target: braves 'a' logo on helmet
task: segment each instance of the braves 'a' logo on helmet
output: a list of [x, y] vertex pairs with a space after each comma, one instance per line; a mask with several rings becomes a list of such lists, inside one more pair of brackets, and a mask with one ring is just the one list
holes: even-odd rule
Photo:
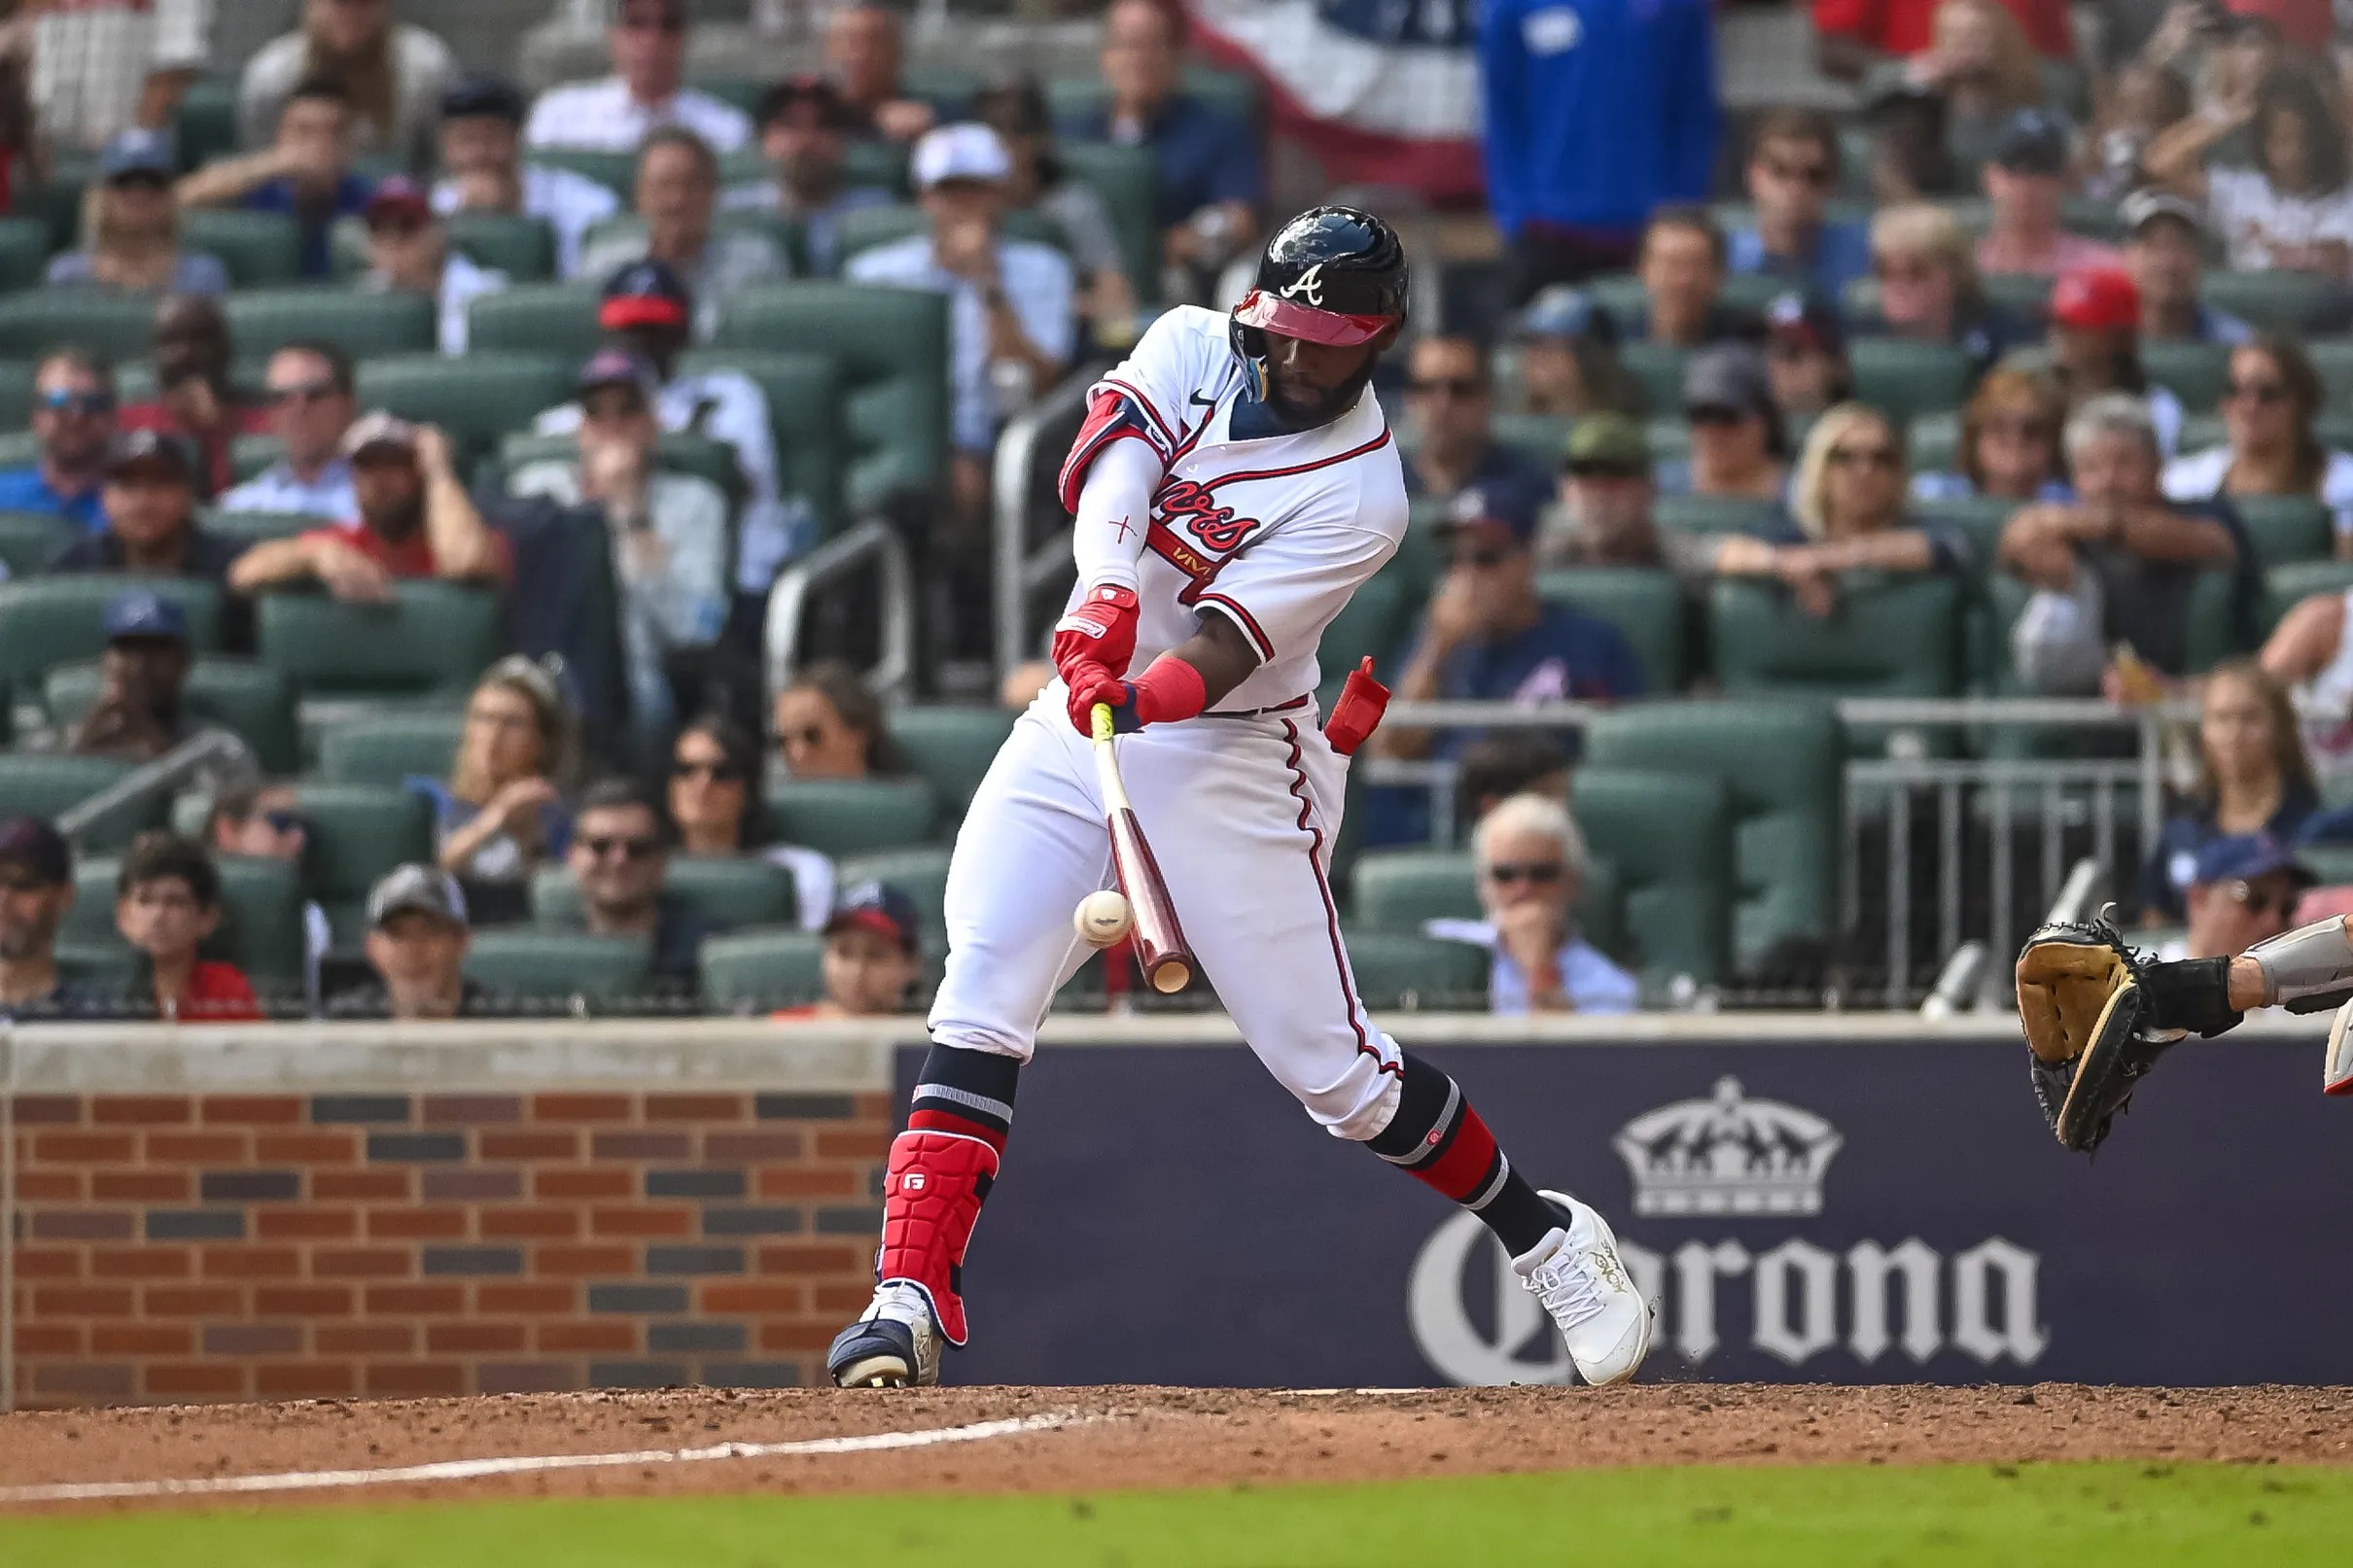
[[1324, 263], [1319, 261], [1310, 266], [1291, 282], [1279, 290], [1283, 298], [1302, 299], [1310, 306], [1319, 308], [1324, 304], [1321, 280]]

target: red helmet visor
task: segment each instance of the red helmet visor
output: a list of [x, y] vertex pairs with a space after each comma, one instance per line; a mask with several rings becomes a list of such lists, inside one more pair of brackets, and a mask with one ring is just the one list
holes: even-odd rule
[[1370, 342], [1393, 323], [1394, 318], [1385, 315], [1352, 315], [1320, 309], [1277, 297], [1253, 288], [1235, 309], [1235, 317], [1243, 326], [1330, 346], [1357, 346]]

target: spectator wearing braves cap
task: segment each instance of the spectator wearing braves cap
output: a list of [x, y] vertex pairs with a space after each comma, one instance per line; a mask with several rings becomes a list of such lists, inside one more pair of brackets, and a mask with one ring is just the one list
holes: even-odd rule
[[705, 477], [663, 470], [656, 460], [658, 381], [650, 364], [629, 350], [608, 346], [587, 361], [579, 377], [578, 457], [535, 462], [510, 476], [513, 495], [544, 497], [562, 507], [595, 507], [611, 543], [614, 573], [621, 593], [621, 642], [639, 754], [648, 760], [659, 756], [680, 715], [670, 672], [713, 646], [728, 614], [727, 497]]
[[0, 818], [0, 1021], [45, 1021], [92, 1017], [102, 1009], [99, 998], [86, 989], [67, 983], [57, 966], [55, 949], [58, 929], [75, 897], [71, 854], [63, 837], [48, 822], [32, 817]]
[[493, 993], [462, 973], [471, 936], [468, 902], [455, 877], [434, 866], [408, 862], [394, 869], [375, 885], [367, 903], [364, 951], [376, 979], [336, 994], [327, 1003], [329, 1016], [337, 1018], [438, 1021], [501, 1012]]
[[461, 79], [443, 95], [439, 132], [441, 176], [430, 192], [435, 211], [446, 217], [462, 211], [527, 216], [548, 223], [555, 236], [557, 271], [566, 278], [578, 275], [583, 238], [590, 227], [621, 211], [620, 198], [605, 186], [572, 170], [521, 157], [521, 128], [525, 113], [523, 98], [514, 86], [495, 76], [477, 75]]
[[224, 580], [241, 555], [242, 545], [199, 528], [194, 519], [194, 479], [189, 448], [177, 437], [147, 429], [118, 433], [108, 447], [102, 499], [107, 526], [71, 543], [52, 563], [52, 571], [131, 573]]
[[1721, 343], [1699, 352], [1687, 364], [1684, 380], [1683, 412], [1692, 438], [1689, 464], [1663, 466], [1660, 475], [1662, 490], [1779, 502], [1786, 486], [1787, 438], [1765, 358], [1756, 347], [1743, 343]]
[[222, 261], [211, 253], [181, 249], [178, 205], [172, 193], [179, 167], [168, 136], [157, 130], [133, 128], [115, 135], [101, 155], [98, 167], [100, 179], [86, 207], [82, 249], [54, 256], [43, 279], [50, 286], [94, 287], [135, 293], [165, 292], [201, 295], [227, 294], [232, 283]]
[[1767, 308], [1766, 361], [1774, 401], [1790, 427], [1803, 427], [1830, 407], [1852, 397], [1852, 373], [1846, 358], [1844, 329], [1836, 312], [1819, 300], [1795, 293], [1776, 297]]
[[434, 209], [426, 188], [405, 176], [391, 176], [378, 184], [363, 211], [369, 269], [358, 286], [368, 292], [400, 292], [435, 298], [439, 314], [438, 339], [441, 354], [453, 356], [465, 354], [468, 344], [468, 309], [475, 298], [504, 290], [509, 284], [506, 272], [480, 266], [451, 247], [446, 226]]
[[615, 74], [594, 82], [569, 84], [542, 93], [533, 108], [524, 136], [529, 146], [633, 152], [654, 131], [673, 124], [691, 130], [718, 153], [733, 153], [748, 144], [752, 132], [748, 117], [727, 103], [683, 85], [689, 20], [686, 0], [615, 0], [608, 35]]
[[2244, 343], [2254, 331], [2244, 320], [2210, 308], [2197, 297], [2207, 231], [2202, 211], [2195, 203], [2162, 191], [2143, 189], [2125, 197], [2119, 210], [2129, 234], [2124, 259], [2140, 296], [2140, 336], [2147, 341], [2185, 341], [2229, 344]]
[[819, 76], [796, 76], [774, 85], [764, 92], [755, 110], [759, 150], [774, 171], [771, 178], [726, 188], [720, 201], [723, 210], [774, 212], [796, 224], [812, 275], [832, 278], [839, 270], [839, 227], [847, 214], [895, 202], [892, 192], [876, 187], [846, 182], [846, 146], [861, 122], [830, 81]]
[[[780, 496], [780, 470], [766, 398], [757, 385], [740, 371], [726, 368], [681, 372], [678, 362], [691, 335], [693, 297], [675, 270], [660, 261], [641, 261], [620, 268], [606, 281], [598, 323], [610, 341], [642, 357], [658, 380], [653, 409], [663, 431], [699, 434], [732, 446], [747, 491], [736, 552], [738, 592], [763, 596], [783, 566], [812, 541], [812, 519], [798, 501], [789, 505]], [[576, 400], [542, 412], [532, 423], [537, 435], [571, 435], [580, 428], [583, 406]]]
[[2302, 895], [2321, 881], [2286, 842], [2267, 831], [2216, 838], [2199, 852], [2186, 896], [2187, 928], [2181, 952], [2162, 955], [2168, 958], [2236, 957], [2259, 942], [2283, 934], [2297, 923], [2295, 913]]
[[2071, 411], [2092, 398], [2117, 391], [2145, 399], [2163, 455], [2169, 459], [2174, 453], [2185, 413], [2178, 398], [2167, 388], [2151, 384], [2137, 353], [2142, 303], [2131, 274], [2120, 266], [2104, 265], [2080, 269], [2061, 276], [2054, 288], [2050, 307], [2050, 347], [2054, 373]]
[[1579, 418], [1607, 410], [1637, 417], [1648, 411], [1642, 387], [1620, 364], [1617, 349], [1619, 337], [1614, 321], [1584, 289], [1558, 283], [1538, 292], [1515, 320], [1511, 336], [1518, 347], [1523, 407], [1526, 412]]
[[338, 600], [375, 604], [392, 598], [396, 580], [429, 578], [462, 582], [504, 583], [511, 568], [505, 539], [485, 525], [454, 465], [447, 436], [434, 426], [417, 426], [378, 410], [363, 416], [344, 436], [343, 452], [352, 465], [360, 526], [314, 529], [293, 539], [264, 541], [246, 553], [230, 574], [229, 586], [247, 594], [316, 581]]
[[100, 689], [96, 702], [68, 735], [67, 751], [146, 763], [165, 753], [189, 735], [182, 697], [193, 661], [188, 621], [180, 604], [148, 588], [135, 588], [117, 595], [105, 608], [102, 624], [106, 643], [100, 661]]
[[2060, 222], [2070, 156], [2070, 128], [2064, 118], [2046, 108], [2024, 108], [2015, 111], [1997, 130], [1991, 157], [1983, 170], [1983, 185], [1991, 209], [1990, 227], [1978, 244], [1976, 260], [1980, 273], [2054, 275], [2085, 268], [2116, 265], [2121, 259], [2112, 247], [2063, 230]]
[[[1530, 704], [1566, 699], [1603, 701], [1640, 696], [1646, 686], [1639, 662], [1616, 626], [1562, 604], [1549, 604], [1536, 595], [1534, 545], [1546, 495], [1512, 482], [1470, 485], [1455, 498], [1445, 526], [1450, 568], [1431, 599], [1394, 688], [1398, 700], [1505, 700]], [[1385, 755], [1404, 758], [1450, 757], [1478, 737], [1476, 731], [1408, 729], [1392, 723], [1378, 730], [1373, 745]]]
[[893, 885], [868, 882], [850, 890], [826, 923], [821, 972], [824, 995], [817, 1003], [778, 1010], [772, 1016], [777, 1022], [892, 1016], [906, 1009], [908, 993], [921, 973], [918, 911], [910, 894]]

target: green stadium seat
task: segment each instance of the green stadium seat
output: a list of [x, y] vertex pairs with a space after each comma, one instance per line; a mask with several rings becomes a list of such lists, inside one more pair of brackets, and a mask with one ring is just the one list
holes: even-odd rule
[[2139, 346], [2140, 359], [2151, 382], [2172, 391], [2187, 410], [2204, 411], [2217, 406], [2228, 372], [2230, 346], [2221, 343], [2144, 339]]
[[100, 575], [66, 575], [0, 582], [0, 680], [27, 694], [38, 687], [42, 673], [55, 664], [98, 658], [105, 645], [101, 622], [105, 606], [119, 594], [133, 587], [151, 590], [177, 603], [189, 619], [192, 645], [198, 654], [217, 650], [222, 646], [223, 596], [218, 586], [197, 579]]
[[716, 98], [749, 116], [755, 114], [759, 100], [767, 85], [755, 77], [710, 76], [697, 73], [688, 76], [687, 87]]
[[1361, 584], [1325, 630], [1317, 657], [1320, 679], [1318, 694], [1326, 713], [1350, 672], [1367, 655], [1375, 659], [1377, 668], [1386, 668], [1398, 658], [1413, 633], [1422, 596], [1409, 575], [1391, 564]]
[[10, 576], [27, 576], [45, 570], [50, 560], [83, 532], [78, 525], [51, 513], [8, 511], [0, 513], [0, 565]]
[[1957, 408], [1965, 399], [1975, 370], [1966, 351], [1949, 345], [1880, 336], [1857, 338], [1847, 346], [1858, 400], [1885, 414], [1900, 427], [1916, 415]]
[[1727, 695], [1756, 694], [1932, 696], [1952, 695], [1960, 689], [1959, 651], [1961, 589], [1952, 578], [1931, 575], [1898, 576], [1849, 573], [1830, 615], [1810, 615], [1778, 584], [1721, 577], [1710, 588], [1709, 616], [1715, 677]]
[[[597, 283], [526, 283], [476, 297], [468, 307], [470, 363], [487, 353], [515, 354], [558, 358], [573, 371], [601, 344], [602, 334], [597, 323], [602, 285]], [[512, 411], [509, 427], [526, 424], [536, 409]]]
[[1649, 341], [1627, 342], [1619, 349], [1619, 364], [1642, 388], [1647, 409], [1662, 416], [1678, 413], [1682, 406], [1682, 390], [1689, 352], [1676, 346]]
[[51, 253], [50, 233], [47, 223], [39, 218], [12, 217], [0, 219], [0, 292], [34, 288], [42, 284]]
[[[0, 751], [0, 816], [24, 815], [53, 819], [119, 781], [133, 769], [130, 763], [110, 758], [39, 752]], [[163, 803], [158, 799], [125, 811], [113, 813], [78, 840], [83, 851], [100, 851], [119, 848], [143, 828], [158, 824]]]
[[300, 989], [305, 970], [304, 893], [299, 865], [291, 861], [244, 856], [217, 856], [222, 882], [223, 925], [206, 949], [244, 971], [258, 993], [265, 998]]
[[724, 368], [740, 371], [757, 385], [767, 400], [779, 465], [782, 493], [804, 499], [817, 513], [822, 534], [828, 538], [845, 526], [842, 377], [834, 361], [825, 355], [728, 348], [690, 351], [680, 358], [681, 371], [693, 372]]
[[[235, 290], [264, 289], [297, 284], [302, 275], [301, 233], [294, 219], [285, 214], [229, 208], [184, 208], [181, 217], [181, 245], [187, 250], [213, 254], [223, 261]], [[246, 347], [243, 336], [234, 338], [241, 350]]]
[[700, 964], [703, 998], [714, 1012], [737, 1015], [759, 1014], [817, 1001], [823, 995], [823, 935], [798, 929], [775, 928], [740, 931], [707, 939], [701, 948]]
[[142, 358], [150, 349], [155, 303], [152, 297], [77, 289], [29, 291], [0, 297], [0, 359], [34, 360], [52, 348], [72, 344], [89, 348], [119, 362]]
[[318, 739], [319, 777], [332, 782], [397, 786], [409, 777], [445, 777], [451, 769], [464, 727], [464, 709], [455, 707], [422, 711], [372, 711], [326, 730]]
[[1147, 149], [1106, 142], [1064, 140], [1056, 143], [1054, 153], [1068, 176], [1089, 186], [1102, 201], [1118, 239], [1130, 282], [1140, 300], [1159, 296], [1161, 259], [1155, 214], [1156, 179], [1153, 157]]
[[447, 221], [450, 241], [454, 249], [478, 265], [504, 272], [512, 284], [543, 282], [553, 278], [556, 264], [556, 243], [552, 226], [543, 218], [486, 211], [466, 211], [450, 215]]
[[2200, 274], [2199, 298], [2210, 309], [2239, 317], [2254, 327], [2295, 335], [2307, 331], [2333, 309], [2341, 297], [2339, 285], [2317, 274], [2286, 270], [2251, 271], [2212, 268]]
[[765, 802], [777, 841], [804, 846], [837, 856], [921, 845], [930, 840], [938, 816], [938, 803], [926, 780], [915, 777], [856, 780], [773, 780], [767, 787]]
[[1957, 410], [1915, 416], [1906, 430], [1906, 452], [1908, 468], [1912, 473], [1949, 472], [1959, 470], [1963, 426]]
[[189, 84], [176, 105], [173, 118], [173, 144], [183, 170], [192, 171], [212, 160], [232, 156], [239, 151], [238, 95], [240, 76], [232, 72], [203, 76]]
[[[708, 436], [682, 433], [660, 436], [655, 451], [656, 461], [665, 470], [705, 479], [719, 488], [733, 505], [741, 504], [747, 487], [732, 445]], [[578, 439], [575, 434], [540, 435], [524, 432], [507, 435], [498, 444], [496, 465], [501, 484], [509, 483], [522, 469], [546, 460], [573, 464], [579, 457]]]
[[1718, 780], [1729, 789], [1734, 815], [1733, 861], [1737, 893], [1733, 924], [1735, 963], [1747, 969], [1783, 938], [1830, 939], [1835, 929], [1842, 768], [1847, 746], [1834, 710], [1826, 703], [1750, 698], [1634, 705], [1600, 715], [1587, 727], [1584, 766], [1658, 770]]
[[863, 511], [901, 492], [931, 493], [944, 480], [947, 446], [947, 300], [944, 296], [917, 291], [830, 283], [800, 283], [740, 292], [723, 306], [721, 339], [730, 341], [790, 343], [795, 350], [826, 354], [838, 360], [843, 377], [843, 423], [853, 459], [846, 479], [846, 499], [852, 512]]
[[2328, 408], [2334, 410], [2353, 409], [2353, 337], [2332, 337], [2301, 344], [2323, 381]]
[[29, 360], [0, 361], [0, 429], [29, 436], [28, 423], [33, 403], [37, 363]]
[[909, 150], [903, 145], [878, 138], [862, 139], [850, 141], [844, 151], [842, 179], [845, 187], [873, 187], [903, 196], [910, 193]]
[[2023, 504], [2007, 498], [1979, 496], [1916, 504], [1912, 514], [1917, 522], [1938, 522], [1950, 526], [1967, 537], [1971, 550], [1971, 575], [1981, 579], [1995, 569], [2000, 533]]
[[836, 862], [837, 903], [867, 882], [879, 882], [896, 887], [911, 896], [927, 937], [937, 938], [944, 930], [943, 906], [950, 852], [945, 846], [901, 849], [849, 856]]
[[365, 902], [374, 884], [400, 864], [433, 860], [434, 831], [431, 804], [424, 795], [393, 786], [304, 781], [297, 784], [297, 807], [307, 828], [303, 870], [306, 889], [326, 909], [339, 947], [356, 946], [364, 921]]
[[490, 452], [506, 433], [528, 426], [538, 412], [571, 399], [579, 364], [550, 355], [472, 352], [458, 360], [423, 353], [369, 361], [358, 367], [357, 386], [362, 406], [386, 408], [403, 418], [439, 425], [459, 449], [462, 463]]
[[1592, 766], [1579, 768], [1572, 784], [1571, 808], [1593, 856], [1612, 866], [1630, 957], [1653, 984], [1686, 974], [1702, 984], [1713, 983], [1729, 973], [1735, 887], [1734, 808], [1730, 788], [1720, 778], [1695, 773]]
[[2353, 588], [2353, 561], [2317, 560], [2275, 566], [2266, 572], [2263, 625], [2266, 630], [2275, 625], [2282, 616], [2299, 602], [2311, 595]]
[[438, 344], [437, 303], [426, 296], [402, 293], [368, 293], [323, 286], [306, 286], [232, 294], [223, 302], [232, 337], [241, 355], [264, 356], [291, 339], [323, 338], [339, 344], [357, 360], [412, 352], [432, 352]]
[[[2201, 572], [2191, 589], [2185, 615], [2186, 673], [2199, 674], [2242, 649], [2241, 645], [2237, 573], [2230, 571]], [[1995, 573], [1986, 580], [1987, 636], [1977, 653], [1982, 662], [1975, 674], [1983, 689], [1998, 696], [2023, 693], [2011, 658], [2011, 630], [2033, 591], [2019, 579], [2006, 573]]]
[[[665, 885], [666, 893], [694, 914], [715, 932], [788, 923], [794, 919], [797, 909], [793, 880], [788, 871], [762, 858], [748, 856], [709, 857], [680, 855], [672, 857]], [[576, 927], [584, 923], [579, 889], [569, 870], [559, 864], [542, 868], [533, 878], [530, 895], [533, 923], [545, 927]]]
[[[1261, 115], [1260, 87], [1247, 73], [1193, 63], [1182, 69], [1181, 90], [1227, 114], [1257, 124]], [[1107, 90], [1098, 74], [1091, 71], [1082, 74], [1052, 77], [1044, 87], [1049, 115], [1058, 125], [1088, 120], [1102, 110]]]
[[1016, 713], [997, 708], [957, 705], [903, 706], [891, 712], [888, 722], [889, 733], [949, 816], [960, 819], [1016, 720]]
[[1565, 416], [1521, 413], [1500, 413], [1493, 416], [1492, 427], [1496, 443], [1522, 453], [1549, 472], [1558, 470], [1563, 462], [1571, 421]]
[[283, 443], [275, 436], [263, 433], [232, 436], [229, 454], [231, 467], [237, 481], [241, 483], [256, 477], [281, 459], [284, 454]]
[[1357, 858], [1352, 871], [1352, 924], [1359, 929], [1420, 935], [1431, 919], [1481, 919], [1475, 860], [1469, 854], [1449, 849], [1403, 849], [1366, 852]]
[[1485, 1011], [1488, 1004], [1488, 981], [1493, 959], [1485, 948], [1398, 932], [1348, 929], [1343, 934], [1359, 995], [1368, 1010]]
[[1785, 512], [1776, 502], [1738, 497], [1676, 494], [1658, 497], [1653, 515], [1658, 527], [1684, 533], [1704, 534], [1732, 533], [1777, 537], [1789, 527]]
[[336, 525], [345, 520], [311, 514], [288, 512], [214, 511], [202, 517], [202, 526], [211, 533], [248, 544], [284, 540], [320, 528]]
[[1981, 277], [1981, 285], [1986, 297], [1996, 308], [2023, 321], [2040, 322], [2047, 316], [2054, 280], [2051, 277], [2031, 274], [1990, 274]]
[[[213, 655], [193, 662], [183, 698], [190, 717], [199, 724], [217, 725], [240, 735], [253, 749], [264, 769], [276, 775], [299, 771], [301, 759], [293, 690], [283, 672], [251, 660]], [[99, 666], [94, 661], [53, 666], [46, 675], [43, 695], [45, 708], [53, 722], [64, 729], [76, 725], [97, 701], [103, 684]]]
[[495, 927], [474, 932], [464, 965], [467, 976], [517, 1002], [523, 1012], [582, 1003], [592, 1006], [616, 1006], [644, 998], [650, 989], [651, 945], [643, 939], [531, 927]]
[[2307, 560], [2325, 559], [2331, 554], [2334, 540], [2334, 514], [2317, 498], [2306, 496], [2248, 496], [2231, 498], [2231, 505], [2246, 529], [2257, 566], [2264, 569]]
[[532, 162], [570, 170], [604, 186], [627, 202], [633, 199], [636, 160], [635, 153], [550, 146], [531, 148], [529, 156]]
[[2062, 226], [2069, 232], [2120, 246], [2128, 238], [2118, 201], [2069, 196], [2062, 201], [2060, 220]]
[[1612, 623], [1627, 639], [1642, 665], [1647, 690], [1654, 695], [1678, 691], [1686, 681], [1688, 643], [1685, 595], [1674, 577], [1665, 571], [1616, 568], [1571, 568], [1540, 573], [1536, 591], [1547, 603], [1561, 603]]
[[394, 599], [382, 605], [346, 604], [315, 591], [277, 591], [259, 596], [258, 645], [263, 660], [286, 671], [305, 696], [463, 694], [504, 649], [498, 595], [490, 589], [413, 579], [398, 583]]

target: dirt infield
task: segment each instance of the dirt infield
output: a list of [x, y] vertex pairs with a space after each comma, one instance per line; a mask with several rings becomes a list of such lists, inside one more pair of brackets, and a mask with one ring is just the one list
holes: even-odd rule
[[[705, 1390], [404, 1402], [315, 1402], [20, 1414], [0, 1419], [0, 1504], [35, 1507], [23, 1490], [61, 1483], [151, 1482], [289, 1474], [309, 1477], [285, 1495], [315, 1503], [362, 1493], [369, 1498], [932, 1489], [984, 1492], [1351, 1481], [1632, 1465], [1979, 1462], [2104, 1459], [2353, 1464], [2353, 1389], [2154, 1390], [2079, 1387], [1863, 1388], [1685, 1384], [1600, 1391], [1543, 1388], [1317, 1393], [1114, 1388], [743, 1393]], [[453, 1461], [633, 1454], [631, 1461], [516, 1474], [315, 1484], [320, 1471], [366, 1473]], [[858, 1450], [668, 1459], [653, 1456], [724, 1445], [820, 1444], [871, 1439]], [[924, 1435], [999, 1422], [945, 1445]], [[137, 1496], [98, 1506], [141, 1506]]]

